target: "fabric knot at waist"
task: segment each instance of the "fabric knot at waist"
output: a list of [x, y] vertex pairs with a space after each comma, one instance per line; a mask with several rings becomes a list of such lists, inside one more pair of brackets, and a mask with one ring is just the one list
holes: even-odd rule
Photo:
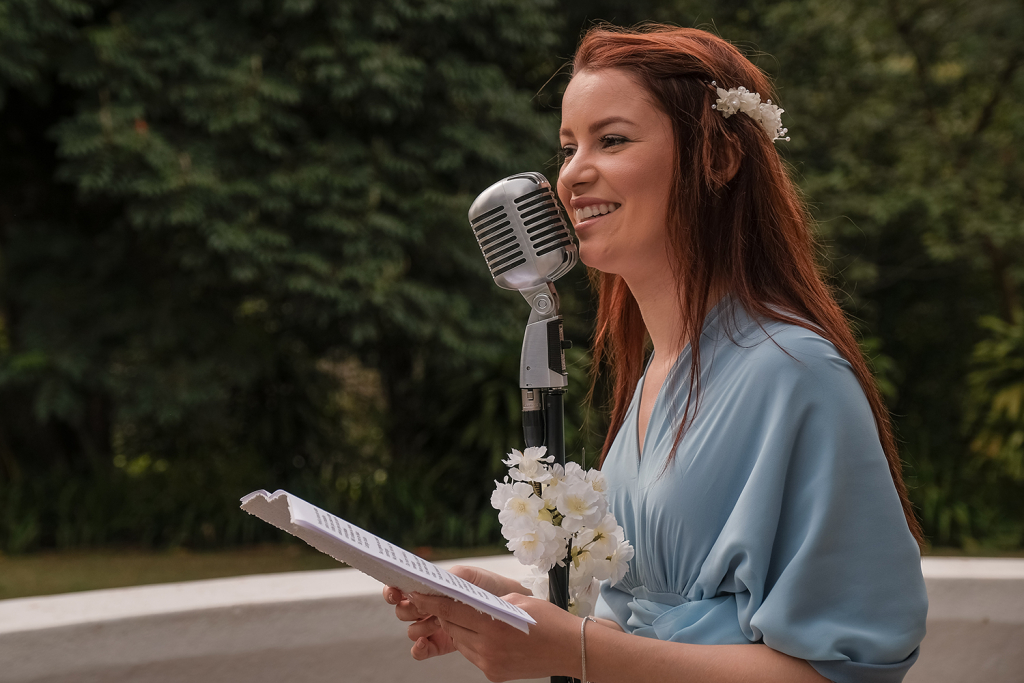
[[746, 644], [752, 642], [742, 634], [738, 621], [735, 594], [726, 594], [707, 599], [690, 600], [676, 593], [661, 593], [649, 591], [643, 585], [630, 589], [633, 598], [628, 604], [631, 614], [626, 625], [632, 634], [668, 641], [698, 644]]

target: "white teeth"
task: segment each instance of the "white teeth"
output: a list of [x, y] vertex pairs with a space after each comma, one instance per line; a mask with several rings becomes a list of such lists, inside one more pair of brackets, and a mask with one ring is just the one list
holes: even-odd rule
[[597, 205], [592, 205], [576, 210], [576, 221], [580, 222], [594, 216], [608, 214], [618, 209], [622, 205], [616, 204], [601, 204]]

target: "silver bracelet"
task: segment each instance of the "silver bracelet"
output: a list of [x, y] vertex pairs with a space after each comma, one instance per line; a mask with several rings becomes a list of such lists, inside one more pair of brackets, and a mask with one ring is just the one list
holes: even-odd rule
[[582, 620], [581, 625], [581, 683], [587, 683], [586, 668], [586, 653], [585, 630], [586, 624], [588, 620], [597, 623], [596, 619], [591, 616], [587, 616]]

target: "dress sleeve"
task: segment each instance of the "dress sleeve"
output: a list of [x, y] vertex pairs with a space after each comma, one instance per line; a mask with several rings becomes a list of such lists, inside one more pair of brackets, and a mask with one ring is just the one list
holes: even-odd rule
[[749, 402], [739, 414], [748, 415], [744, 441], [751, 450], [749, 474], [733, 509], [700, 572], [691, 598], [704, 599], [729, 593], [735, 596], [739, 627], [750, 641], [761, 641], [776, 650], [808, 661], [821, 675], [837, 683], [898, 683], [916, 659], [925, 630], [927, 602], [918, 546], [910, 532], [882, 450], [869, 404], [849, 365], [828, 341], [808, 333], [786, 354], [769, 341], [763, 351], [769, 361], [750, 374], [740, 392]]

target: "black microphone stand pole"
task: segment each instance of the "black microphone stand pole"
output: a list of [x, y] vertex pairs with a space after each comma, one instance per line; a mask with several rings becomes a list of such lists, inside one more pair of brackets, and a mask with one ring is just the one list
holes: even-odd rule
[[[531, 313], [524, 337], [520, 377], [523, 400], [523, 423], [524, 437], [527, 447], [546, 446], [547, 454], [554, 457], [553, 464], [565, 465], [564, 416], [563, 401], [567, 383], [564, 349], [572, 346], [564, 337], [557, 292], [551, 282], [520, 291], [531, 306]], [[569, 559], [568, 550], [564, 566], [556, 566], [549, 571], [549, 598], [552, 603], [567, 611], [569, 599]], [[571, 683], [577, 679], [552, 675], [550, 683]]]

